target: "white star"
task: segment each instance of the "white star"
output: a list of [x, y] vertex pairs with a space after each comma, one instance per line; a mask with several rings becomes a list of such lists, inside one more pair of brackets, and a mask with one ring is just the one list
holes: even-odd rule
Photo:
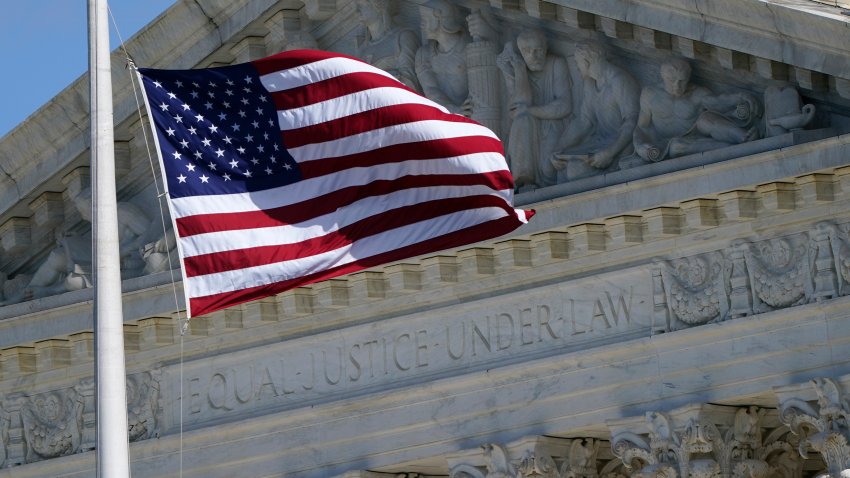
[[231, 179], [230, 175], [224, 172], [223, 177], [225, 181], [230, 181]]
[[228, 79], [227, 78], [226, 83], [227, 85], [232, 86], [235, 84], [232, 80]]
[[224, 121], [226, 118], [226, 114], [222, 112], [218, 115], [218, 118], [222, 121]]
[[182, 88], [183, 84], [183, 82], [179, 80], [176, 80], [175, 82], [177, 86]]
[[256, 120], [252, 122], [252, 125], [256, 128], [260, 127], [259, 126], [259, 124]]
[[194, 156], [198, 159], [202, 159], [203, 156], [201, 152], [200, 151], [196, 151], [194, 154]]
[[248, 84], [251, 84], [252, 82], [252, 78], [250, 76], [246, 76], [244, 81]]
[[177, 123], [182, 123], [183, 119], [182, 116], [178, 115], [174, 116], [174, 118]]
[[193, 126], [188, 129], [188, 130], [191, 134], [195, 135], [197, 130], [193, 127]]
[[253, 142], [253, 136], [251, 135], [247, 135], [245, 138], [247, 142]]
[[230, 103], [226, 101], [222, 103], [224, 107], [229, 108], [230, 108]]
[[198, 97], [199, 93], [196, 91], [192, 91], [190, 94], [192, 97], [196, 99]]
[[266, 97], [264, 96], [259, 96], [259, 98], [260, 102], [264, 102], [263, 103], [267, 101]]
[[175, 131], [174, 129], [169, 127], [166, 131], [167, 132], [169, 136], [174, 136]]
[[278, 152], [279, 148], [278, 144], [275, 143], [274, 145], [273, 143], [273, 147], [276, 152], [277, 150]]
[[245, 148], [240, 146], [240, 147], [237, 148], [237, 150], [240, 154], [244, 154], [245, 152]]
[[182, 107], [184, 111], [189, 110], [191, 109], [190, 105], [189, 105], [185, 103], [182, 106]]
[[174, 159], [178, 159], [176, 160], [182, 159], [182, 157], [181, 153], [175, 151], [173, 154]]
[[212, 123], [209, 127], [210, 131], [213, 133], [217, 132], [218, 127], [213, 124]]
[[196, 166], [192, 163], [189, 163], [186, 165], [189, 171], [194, 172]]
[[243, 111], [241, 109], [238, 113], [240, 117], [244, 118], [246, 115], [247, 114]]
[[161, 83], [159, 81], [155, 80], [154, 82], [153, 80], [153, 84], [157, 87], [155, 88], [161, 88]]
[[287, 170], [291, 170], [292, 168], [290, 164], [285, 162], [284, 167]]
[[247, 99], [243, 97], [240, 101], [245, 105], [248, 105], [249, 104], [249, 100], [247, 100]]
[[216, 170], [217, 168], [216, 164], [214, 162], [210, 162], [208, 166], [210, 170]]
[[266, 175], [271, 175], [273, 172], [268, 166], [265, 170], [265, 172], [268, 174]]
[[226, 89], [228, 90], [225, 90], [226, 95], [231, 96], [233, 96], [234, 93], [233, 92], [231, 89]]
[[180, 143], [183, 148], [187, 148], [189, 143], [184, 139]]
[[206, 102], [204, 106], [208, 109], [212, 109], [213, 106], [211, 102]]
[[258, 107], [255, 111], [256, 111], [258, 115], [261, 115], [263, 112], [262, 108]]
[[254, 165], [258, 165], [260, 161], [258, 159], [254, 158], [252, 158], [251, 161]]
[[167, 95], [172, 99], [176, 99], [176, 94], [175, 94], [172, 92], [168, 92]]
[[245, 93], [250, 93], [251, 91], [251, 89], [247, 87], [243, 87], [243, 91], [247, 92]]
[[277, 161], [276, 157], [272, 155], [271, 157], [270, 155], [270, 159], [271, 163], [276, 164], [277, 162]]
[[215, 88], [216, 86], [216, 84], [210, 81], [209, 84], [210, 88]]
[[252, 177], [252, 172], [250, 170], [246, 170], [244, 174], [246, 178], [247, 177], [248, 178]]
[[261, 145], [259, 146], [258, 147], [258, 152], [263, 153], [264, 151], [264, 147], [265, 146]]
[[192, 84], [194, 86], [197, 88], [201, 87], [200, 86], [198, 83], [193, 81]]
[[177, 178], [180, 184], [181, 183], [185, 183], [186, 181], [186, 177], [181, 174]]
[[228, 137], [230, 136], [225, 136], [223, 139], [224, 142], [228, 144], [231, 144], [232, 139]]
[[206, 147], [209, 147], [211, 144], [211, 140], [207, 139], [209, 138], [205, 138], [202, 140], [202, 144]]
[[270, 119], [268, 120], [269, 126], [275, 126], [274, 123], [273, 119]]
[[235, 132], [240, 130], [240, 126], [238, 124], [234, 123], [232, 126], [232, 130]]
[[264, 132], [263, 136], [265, 140], [268, 140], [269, 138], [269, 136], [267, 132]]
[[196, 120], [196, 121], [200, 122], [204, 120], [204, 119], [203, 115], [199, 114], [195, 116]]
[[237, 167], [238, 165], [238, 164], [237, 160], [233, 160], [229, 163], [232, 169]]
[[208, 183], [209, 177], [205, 176], [207, 175], [201, 175], [200, 178], [202, 183]]
[[158, 107], [160, 107], [162, 111], [167, 111], [169, 107], [169, 105], [164, 102]]
[[219, 149], [215, 151], [217, 157], [223, 157], [224, 153], [224, 151], [223, 150], [219, 148]]

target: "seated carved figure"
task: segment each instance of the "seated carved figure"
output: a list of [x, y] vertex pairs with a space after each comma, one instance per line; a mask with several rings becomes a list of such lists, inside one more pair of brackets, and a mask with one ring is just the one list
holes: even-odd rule
[[582, 105], [579, 113], [570, 124], [558, 145], [559, 154], [549, 158], [557, 169], [563, 171], [559, 177], [567, 181], [581, 178], [611, 167], [620, 157], [631, 153], [632, 136], [639, 114], [639, 87], [635, 79], [626, 71], [608, 61], [604, 50], [598, 44], [580, 43], [575, 47], [575, 60], [584, 81]]
[[430, 0], [420, 7], [423, 34], [427, 41], [417, 51], [415, 58], [415, 67], [417, 78], [426, 97], [442, 105], [451, 112], [470, 117], [472, 113], [472, 103], [469, 97], [468, 80], [466, 61], [466, 47], [471, 41], [464, 29], [464, 18], [457, 6], [444, 0]]
[[647, 87], [642, 90], [640, 101], [640, 114], [634, 134], [634, 151], [643, 159], [652, 162], [706, 151], [758, 139], [758, 127], [754, 124], [760, 116], [760, 105], [753, 96], [742, 93], [716, 95], [706, 88], [690, 84], [691, 67], [685, 60], [675, 59], [662, 65], [661, 72], [664, 88]]
[[550, 186], [556, 183], [556, 171], [548, 158], [554, 153], [556, 143], [564, 128], [564, 118], [568, 116], [572, 109], [568, 68], [565, 59], [549, 52], [546, 38], [540, 31], [524, 30], [516, 39], [517, 53], [512, 42], [508, 43], [497, 59], [497, 64], [503, 73], [511, 100], [510, 107], [511, 124], [507, 145], [507, 155], [517, 188]]
[[356, 56], [367, 62], [390, 73], [406, 85], [416, 90], [420, 89], [415, 70], [415, 54], [420, 45], [419, 37], [412, 29], [397, 27], [392, 22], [390, 7], [390, 2], [386, 0], [356, 0], [355, 4], [356, 10], [365, 28], [365, 38], [356, 45]]

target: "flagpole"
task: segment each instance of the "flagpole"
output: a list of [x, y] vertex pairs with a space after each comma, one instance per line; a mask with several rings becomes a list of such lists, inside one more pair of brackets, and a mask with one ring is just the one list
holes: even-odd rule
[[88, 0], [89, 46], [91, 117], [92, 205], [92, 237], [94, 245], [93, 270], [94, 299], [97, 429], [96, 447], [97, 477], [129, 477], [129, 453], [126, 396], [119, 244], [115, 174], [111, 69], [106, 0]]

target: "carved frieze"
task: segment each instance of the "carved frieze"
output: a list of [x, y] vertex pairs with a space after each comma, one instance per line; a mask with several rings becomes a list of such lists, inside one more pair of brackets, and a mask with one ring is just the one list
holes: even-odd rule
[[29, 463], [43, 459], [53, 458], [78, 452], [80, 447], [83, 427], [82, 419], [83, 405], [79, 395], [74, 389], [68, 389], [37, 394], [29, 397], [21, 410], [21, 415], [27, 447], [26, 460]]
[[160, 378], [160, 370], [149, 372], [144, 372], [127, 376], [126, 387], [126, 392], [128, 404], [129, 441], [133, 442], [158, 436], [159, 426], [160, 406], [159, 402], [160, 394], [159, 386]]

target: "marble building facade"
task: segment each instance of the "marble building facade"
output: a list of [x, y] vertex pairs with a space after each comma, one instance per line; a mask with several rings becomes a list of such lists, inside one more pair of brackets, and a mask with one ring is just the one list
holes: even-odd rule
[[[451, 0], [197, 0], [179, 2], [127, 42], [136, 65], [163, 68], [211, 67], [246, 61], [287, 49], [318, 48], [355, 55], [392, 73], [407, 85], [500, 133], [517, 185], [515, 204], [538, 211], [530, 223], [507, 237], [379, 267], [192, 319], [184, 335], [174, 301], [182, 301], [179, 277], [167, 265], [174, 239], [162, 223], [145, 130], [122, 54], [113, 54], [117, 175], [120, 209], [129, 425], [133, 476], [439, 477], [850, 477], [850, 134], [850, 4], [797, 0]], [[0, 141], [0, 477], [94, 477], [94, 404], [88, 204], [87, 79], [81, 77]]]

